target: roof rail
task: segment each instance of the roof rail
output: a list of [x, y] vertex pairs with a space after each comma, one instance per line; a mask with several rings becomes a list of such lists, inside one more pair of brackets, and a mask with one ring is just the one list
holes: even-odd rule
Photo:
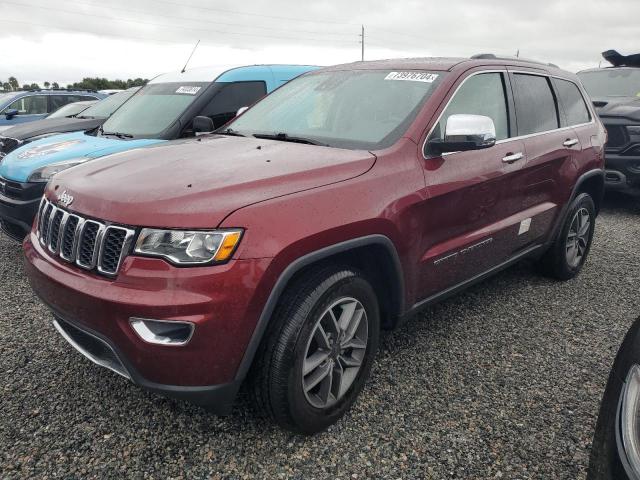
[[55, 91], [78, 92], [83, 92], [98, 93], [98, 91], [94, 89], [72, 88], [37, 88], [39, 89], [35, 89], [21, 90], [23, 91], [32, 92]]
[[540, 65], [548, 66], [556, 68], [559, 68], [558, 65], [551, 63], [547, 63], [539, 61], [512, 56], [498, 56], [494, 54], [490, 53], [484, 53], [482, 54], [477, 54], [470, 57], [472, 59], [485, 59], [504, 60], [517, 61], [526, 63], [530, 63]]

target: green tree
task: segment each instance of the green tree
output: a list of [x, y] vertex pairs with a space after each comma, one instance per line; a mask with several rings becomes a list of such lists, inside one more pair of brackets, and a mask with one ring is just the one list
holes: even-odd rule
[[3, 90], [6, 91], [11, 91], [12, 89], [11, 84], [7, 82], [3, 83]]
[[47, 90], [49, 88], [51, 84], [49, 83], [51, 82], [46, 81], [44, 82], [44, 86]]
[[9, 77], [8, 82], [10, 85], [12, 90], [18, 90], [19, 88], [19, 83], [15, 76], [14, 78], [13, 76], [11, 77]]
[[52, 88], [55, 89], [56, 89], [60, 88], [58, 83], [57, 82], [53, 82], [52, 84]]

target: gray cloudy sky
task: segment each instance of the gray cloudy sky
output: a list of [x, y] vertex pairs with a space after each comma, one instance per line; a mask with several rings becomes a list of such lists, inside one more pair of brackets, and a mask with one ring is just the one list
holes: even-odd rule
[[56, 81], [64, 85], [89, 75], [113, 78], [150, 77], [166, 71], [179, 70], [199, 38], [201, 43], [192, 60], [191, 66], [261, 63], [302, 63], [326, 65], [360, 60], [360, 24], [365, 25], [365, 59], [417, 56], [468, 56], [482, 51], [513, 55], [519, 48], [521, 56], [553, 62], [571, 71], [599, 65], [601, 51], [615, 47], [622, 53], [640, 53], [639, 0], [544, 0], [532, 1], [510, 0], [374, 0], [364, 1], [315, 0], [311, 2], [284, 0], [203, 0], [188, 2], [172, 0], [0, 0], [0, 81], [13, 74], [22, 83]]

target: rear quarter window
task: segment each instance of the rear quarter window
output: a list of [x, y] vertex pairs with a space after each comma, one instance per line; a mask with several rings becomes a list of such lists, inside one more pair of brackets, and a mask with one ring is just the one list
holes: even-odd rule
[[591, 120], [591, 116], [584, 98], [577, 85], [570, 81], [554, 78], [553, 81], [557, 91], [559, 100], [563, 110], [567, 126], [572, 126], [587, 123]]
[[559, 128], [559, 118], [556, 101], [551, 87], [549, 78], [545, 76], [526, 74], [513, 74], [514, 83], [515, 103], [519, 135], [528, 135], [553, 130]]

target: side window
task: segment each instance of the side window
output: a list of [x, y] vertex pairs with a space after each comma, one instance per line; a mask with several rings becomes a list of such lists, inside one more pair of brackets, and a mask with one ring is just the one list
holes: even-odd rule
[[41, 95], [32, 95], [17, 100], [7, 107], [7, 109], [17, 109], [20, 115], [39, 114], [47, 114], [47, 100], [45, 96]]
[[204, 108], [200, 114], [212, 118], [215, 129], [220, 127], [235, 117], [238, 110], [242, 107], [251, 105], [261, 98], [266, 95], [266, 84], [262, 81], [251, 81], [247, 82], [236, 82], [223, 85], [220, 90]]
[[70, 96], [66, 95], [52, 95], [50, 96], [51, 106], [51, 110], [52, 112], [69, 103], [70, 101]]
[[584, 99], [578, 87], [572, 82], [555, 78], [553, 79], [567, 122], [567, 126], [577, 125], [587, 123], [591, 120], [591, 116]]
[[544, 76], [524, 74], [514, 74], [515, 103], [518, 126], [518, 135], [525, 135], [548, 131], [559, 128], [559, 119], [556, 101], [549, 82], [548, 78]]
[[486, 116], [491, 118], [495, 124], [497, 140], [503, 140], [510, 137], [509, 119], [503, 74], [499, 73], [487, 73], [473, 76], [466, 80], [458, 90], [444, 112], [430, 139], [441, 138], [444, 133], [447, 120], [452, 114], [469, 114]]

